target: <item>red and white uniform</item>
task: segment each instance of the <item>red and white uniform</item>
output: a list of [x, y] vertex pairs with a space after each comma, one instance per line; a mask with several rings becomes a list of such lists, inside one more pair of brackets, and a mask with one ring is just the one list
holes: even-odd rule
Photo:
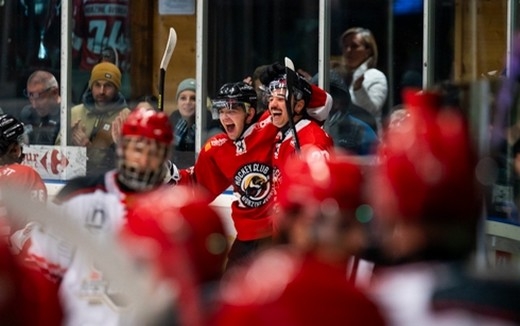
[[101, 51], [106, 48], [111, 48], [117, 51], [118, 59], [118, 66], [122, 71], [126, 71], [129, 67], [130, 46], [129, 37], [129, 5], [128, 0], [74, 0], [73, 7], [73, 14], [74, 26], [72, 46], [74, 56], [80, 56], [80, 69], [89, 71], [99, 62]]
[[0, 166], [0, 182], [3, 184], [12, 184], [19, 188], [30, 192], [30, 199], [45, 202], [47, 201], [47, 189], [39, 173], [31, 167], [23, 164], [14, 163], [12, 164]]
[[282, 325], [384, 325], [385, 323], [377, 307], [366, 295], [355, 288], [346, 278], [344, 266], [327, 263], [310, 253], [302, 254], [285, 247], [275, 247], [262, 252], [250, 263], [235, 270], [225, 276], [220, 287], [219, 308], [214, 316], [212, 325], [220, 326], [227, 325], [275, 326]]
[[[201, 150], [192, 171], [181, 171], [181, 184], [186, 184], [190, 174], [195, 178], [197, 183], [204, 186], [214, 199], [231, 185], [237, 200], [232, 203], [231, 214], [237, 234], [237, 239], [244, 241], [259, 239], [271, 236], [273, 231], [272, 226], [273, 202], [272, 194], [273, 176], [273, 145], [279, 130], [272, 123], [270, 114], [267, 110], [257, 122], [247, 128], [240, 139], [233, 141], [224, 133], [216, 135], [209, 139]], [[324, 121], [328, 116], [332, 103], [332, 98], [323, 90], [316, 86], [312, 86], [312, 97], [307, 112], [318, 121]]]
[[[31, 230], [31, 236], [27, 251], [29, 259], [38, 265], [40, 269], [46, 273], [48, 277], [61, 282], [59, 292], [64, 312], [64, 325], [131, 325], [132, 317], [121, 303], [119, 292], [112, 287], [103, 270], [90, 261], [84, 251], [88, 244], [77, 245], [64, 240], [60, 232], [51, 226], [44, 229], [36, 227]], [[115, 171], [110, 171], [96, 179], [78, 178], [68, 183], [58, 195], [57, 200], [67, 217], [71, 219], [73, 223], [81, 227], [81, 232], [87, 232], [100, 241], [111, 239], [116, 239], [125, 222], [127, 210], [131, 209], [130, 204], [137, 195], [123, 191], [117, 183]]]
[[272, 124], [270, 114], [266, 111], [258, 121], [245, 130], [242, 136], [234, 142], [224, 133], [216, 135], [209, 139], [203, 147], [193, 168], [193, 172], [197, 182], [210, 192], [214, 199], [231, 185], [237, 200], [232, 203], [232, 211], [231, 215], [237, 232], [237, 239], [244, 241], [258, 239], [270, 236], [272, 232], [271, 210], [272, 206], [271, 191], [272, 179], [272, 159], [273, 141], [278, 129]]
[[[311, 147], [315, 148], [316, 155], [327, 155], [333, 148], [333, 139], [314, 121], [306, 119], [302, 119], [295, 124], [295, 126], [301, 150]], [[295, 154], [296, 152], [292, 129], [288, 128], [287, 130], [281, 131], [277, 134], [276, 142], [273, 155], [273, 164], [274, 172], [273, 176], [274, 186], [274, 190], [276, 190], [282, 181], [281, 178], [282, 173], [281, 170], [288, 158]]]

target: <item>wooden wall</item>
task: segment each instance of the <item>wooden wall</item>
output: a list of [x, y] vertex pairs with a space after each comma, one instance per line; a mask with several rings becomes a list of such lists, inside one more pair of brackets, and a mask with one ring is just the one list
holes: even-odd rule
[[454, 64], [454, 79], [457, 81], [465, 81], [477, 79], [496, 71], [498, 74], [503, 69], [505, 62], [507, 35], [507, 0], [456, 0], [455, 25], [455, 33], [454, 45], [455, 49]]
[[177, 33], [178, 39], [176, 47], [166, 74], [164, 106], [165, 111], [169, 113], [175, 109], [175, 95], [178, 83], [186, 78], [195, 77], [196, 55], [196, 15], [159, 15], [158, 6], [158, 0], [153, 0], [151, 6], [148, 1], [136, 0], [131, 0], [132, 42], [132, 97], [136, 98], [143, 95], [150, 94], [158, 95], [159, 68], [170, 27], [174, 27]]

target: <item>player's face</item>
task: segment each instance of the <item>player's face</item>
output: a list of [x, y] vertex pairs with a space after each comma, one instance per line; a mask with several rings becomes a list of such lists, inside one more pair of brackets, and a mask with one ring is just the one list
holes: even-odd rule
[[179, 112], [184, 119], [188, 119], [194, 116], [195, 114], [196, 98], [196, 94], [194, 91], [190, 90], [185, 90], [179, 94], [179, 96], [177, 100], [177, 107], [179, 111]]
[[126, 166], [134, 168], [136, 172], [143, 173], [152, 170], [162, 169], [165, 157], [166, 145], [158, 144], [156, 141], [144, 138], [136, 137], [129, 140], [124, 148], [124, 158]]
[[271, 115], [272, 121], [277, 128], [281, 128], [286, 125], [289, 121], [289, 116], [286, 108], [285, 97], [285, 88], [276, 89], [271, 91], [268, 101], [268, 108]]
[[218, 112], [220, 121], [226, 133], [231, 140], [235, 140], [240, 137], [246, 125], [250, 119], [248, 113], [250, 109], [249, 107], [245, 108], [241, 105], [235, 104], [219, 109]]
[[98, 80], [93, 82], [91, 88], [93, 97], [95, 101], [96, 107], [103, 107], [107, 105], [112, 103], [118, 92], [118, 90], [114, 84], [110, 82], [103, 80]]

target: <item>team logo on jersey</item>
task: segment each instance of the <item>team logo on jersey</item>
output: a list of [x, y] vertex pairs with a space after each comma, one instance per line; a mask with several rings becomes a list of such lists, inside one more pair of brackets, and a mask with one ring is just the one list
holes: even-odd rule
[[92, 212], [88, 217], [86, 221], [86, 227], [90, 230], [98, 230], [102, 228], [104, 224], [106, 219], [105, 212], [102, 208], [94, 208]]
[[262, 206], [268, 201], [271, 195], [271, 168], [269, 165], [262, 163], [249, 163], [240, 168], [236, 174], [234, 182], [236, 187], [239, 189], [238, 194], [240, 206], [253, 208]]
[[235, 141], [236, 149], [236, 156], [241, 155], [247, 152], [247, 149], [246, 144], [244, 139], [240, 139]]

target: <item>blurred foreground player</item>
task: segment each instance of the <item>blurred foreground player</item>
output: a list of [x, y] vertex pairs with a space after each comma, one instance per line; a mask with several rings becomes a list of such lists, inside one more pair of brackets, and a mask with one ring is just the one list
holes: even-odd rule
[[166, 188], [146, 194], [137, 199], [134, 209], [129, 213], [126, 224], [122, 231], [122, 237], [129, 251], [139, 257], [137, 261], [145, 262], [157, 270], [160, 277], [176, 284], [180, 293], [176, 308], [172, 307], [158, 320], [165, 324], [171, 325], [177, 322], [184, 325], [206, 324], [206, 317], [212, 313], [215, 293], [222, 275], [228, 248], [228, 241], [221, 218], [214, 209], [210, 207], [207, 194], [199, 189], [177, 185], [174, 189]]
[[467, 123], [459, 111], [441, 106], [441, 97], [437, 94], [424, 91], [420, 93], [410, 92], [405, 93], [405, 105], [409, 114], [397, 125], [387, 130], [378, 154], [378, 162], [368, 184], [375, 216], [376, 237], [380, 242], [380, 247], [389, 266], [382, 266], [375, 269], [371, 291], [391, 325], [511, 325], [520, 323], [520, 306], [517, 299], [520, 289], [517, 273], [515, 281], [506, 278], [498, 279], [471, 264], [477, 241], [477, 228], [482, 210], [481, 190], [476, 178], [477, 162]]
[[[80, 177], [69, 181], [56, 197], [60, 207], [81, 229], [99, 241], [116, 238], [119, 231], [126, 221], [126, 215], [131, 213], [137, 198], [141, 195], [159, 188], [163, 183], [165, 172], [164, 165], [169, 155], [173, 137], [167, 115], [149, 110], [136, 108], [128, 117], [123, 125], [117, 150], [118, 156], [118, 167], [96, 178]], [[87, 244], [65, 242], [53, 228], [45, 225], [43, 227], [33, 228], [31, 233], [28, 252], [30, 258], [53, 279], [60, 282], [60, 293], [65, 315], [64, 325], [96, 324], [113, 325], [132, 325], [132, 310], [125, 306], [125, 301], [120, 294], [120, 290], [111, 286], [111, 281], [100, 267], [86, 257]]]
[[328, 162], [323, 156], [315, 157], [314, 149], [302, 150], [302, 159], [296, 156], [286, 161], [284, 180], [279, 190], [280, 214], [278, 224], [287, 241], [285, 245], [279, 245], [260, 253], [248, 266], [233, 270], [224, 277], [221, 292], [221, 304], [215, 316], [215, 325], [363, 325], [385, 325], [376, 305], [346, 279], [346, 265], [349, 258], [363, 249], [365, 241], [363, 226], [356, 220], [355, 211], [362, 203], [360, 190], [363, 179], [359, 167], [343, 154], [334, 154]]

